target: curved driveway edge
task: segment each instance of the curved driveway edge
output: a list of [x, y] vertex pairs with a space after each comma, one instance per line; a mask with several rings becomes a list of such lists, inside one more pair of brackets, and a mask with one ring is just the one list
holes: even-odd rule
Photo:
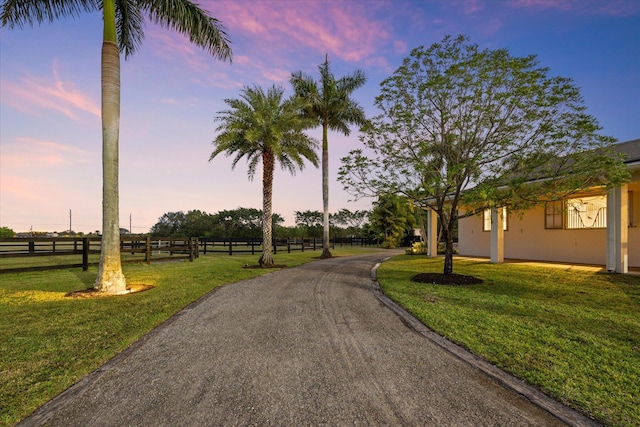
[[376, 271], [381, 263], [377, 263], [372, 270], [372, 286], [375, 296], [399, 317], [407, 326], [453, 355], [481, 371], [508, 389], [524, 397], [541, 408], [547, 411], [570, 426], [579, 427], [597, 427], [601, 424], [581, 413], [561, 403], [516, 377], [491, 364], [460, 346], [446, 339], [429, 328], [407, 311], [384, 294], [376, 276]]
[[76, 384], [37, 410], [19, 425], [82, 426], [311, 426], [323, 425], [494, 426], [559, 426], [565, 423], [520, 394], [514, 392], [438, 344], [409, 328], [372, 293], [372, 268], [391, 253], [381, 250], [373, 254], [336, 258], [309, 263], [218, 288], [184, 309]]

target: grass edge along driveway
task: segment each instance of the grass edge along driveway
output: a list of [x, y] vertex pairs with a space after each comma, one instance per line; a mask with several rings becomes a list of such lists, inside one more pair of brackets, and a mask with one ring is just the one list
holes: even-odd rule
[[[274, 271], [270, 269], [241, 268], [247, 265], [257, 265], [258, 255], [206, 255], [193, 262], [184, 261], [150, 264], [128, 264], [123, 266], [129, 285], [145, 284], [154, 286], [152, 290], [128, 295], [86, 299], [65, 298], [66, 293], [91, 287], [95, 281], [96, 267], [84, 273], [80, 268], [0, 275], [0, 426], [12, 426], [43, 404], [75, 383], [183, 308], [220, 286]], [[319, 258], [320, 250], [275, 255], [276, 263], [293, 267]], [[336, 257], [376, 251], [372, 248], [345, 247], [335, 249]]]
[[621, 426], [640, 426], [640, 276], [594, 273], [530, 266], [459, 260], [454, 261], [454, 273], [474, 276], [484, 280], [483, 284], [459, 287], [411, 282], [412, 275], [425, 272], [442, 272], [442, 258], [431, 259], [421, 256], [402, 255], [386, 261], [378, 268], [377, 277], [384, 293], [434, 331], [488, 361], [539, 388], [564, 403], [582, 411], [608, 425]]

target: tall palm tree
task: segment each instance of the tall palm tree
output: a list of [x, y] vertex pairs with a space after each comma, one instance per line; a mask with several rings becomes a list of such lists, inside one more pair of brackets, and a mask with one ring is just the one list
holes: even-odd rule
[[186, 0], [7, 0], [0, 5], [0, 23], [9, 27], [38, 24], [67, 16], [74, 17], [84, 12], [102, 11], [104, 24], [103, 33], [101, 76], [102, 94], [103, 172], [103, 214], [101, 254], [98, 276], [93, 288], [101, 292], [113, 294], [127, 293], [126, 281], [121, 267], [120, 252], [118, 166], [119, 121], [120, 117], [120, 52], [124, 53], [126, 59], [138, 49], [144, 37], [143, 26], [143, 12], [152, 22], [188, 35], [191, 42], [203, 48], [216, 58], [231, 61], [231, 49], [222, 25], [194, 2]]
[[330, 70], [327, 54], [324, 63], [318, 66], [320, 77], [318, 83], [310, 76], [306, 75], [300, 71], [293, 73], [290, 80], [297, 96], [307, 101], [308, 105], [305, 111], [306, 116], [316, 120], [322, 127], [322, 178], [323, 200], [323, 250], [321, 258], [328, 258], [332, 257], [329, 247], [329, 202], [328, 141], [327, 134], [329, 129], [341, 132], [348, 137], [350, 133], [349, 124], [364, 125], [366, 119], [362, 107], [355, 101], [350, 98], [351, 94], [366, 82], [366, 77], [363, 71], [358, 69], [352, 74], [336, 80]]
[[215, 148], [210, 157], [210, 161], [220, 153], [225, 152], [227, 156], [235, 155], [232, 165], [233, 169], [241, 158], [247, 156], [249, 180], [253, 179], [258, 165], [262, 160], [263, 172], [263, 252], [258, 262], [262, 267], [274, 266], [272, 242], [272, 192], [275, 163], [279, 161], [281, 168], [295, 175], [296, 169], [303, 170], [305, 158], [317, 167], [318, 161], [315, 150], [319, 144], [302, 131], [314, 125], [313, 121], [302, 116], [303, 102], [298, 98], [293, 97], [283, 100], [284, 88], [272, 86], [265, 94], [262, 88], [256, 86], [242, 88], [240, 99], [226, 99], [225, 102], [231, 109], [219, 112], [216, 120], [222, 122], [217, 129], [220, 133], [213, 142]]

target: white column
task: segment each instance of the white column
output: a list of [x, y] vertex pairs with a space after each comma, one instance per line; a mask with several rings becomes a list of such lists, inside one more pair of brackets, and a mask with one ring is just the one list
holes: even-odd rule
[[490, 249], [491, 261], [493, 263], [500, 263], [504, 262], [504, 240], [503, 217], [503, 208], [493, 208], [491, 211], [491, 245]]
[[426, 225], [427, 231], [427, 257], [437, 257], [437, 214], [431, 209], [427, 209], [427, 221]]
[[628, 273], [628, 186], [625, 184], [620, 187], [610, 190], [607, 195], [607, 224], [606, 237], [607, 235], [606, 250], [607, 255], [606, 262], [606, 267], [609, 272]]

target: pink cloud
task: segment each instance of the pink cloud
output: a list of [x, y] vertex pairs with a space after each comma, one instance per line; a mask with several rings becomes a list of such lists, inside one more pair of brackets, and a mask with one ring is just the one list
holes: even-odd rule
[[393, 42], [394, 49], [396, 53], [404, 53], [408, 52], [408, 45], [406, 41], [402, 40], [397, 40]]
[[66, 165], [90, 162], [88, 152], [75, 146], [44, 140], [26, 137], [21, 137], [16, 139], [14, 143], [3, 144], [2, 156], [2, 160], [4, 164], [3, 168], [9, 167], [13, 169], [18, 169], [24, 166], [35, 167], [33, 166], [41, 167], [64, 166]]
[[484, 4], [479, 0], [462, 0], [458, 2], [461, 4], [462, 8], [462, 12], [469, 15], [478, 13], [484, 9]]
[[383, 22], [373, 19], [370, 11], [376, 3], [356, 2], [278, 1], [220, 1], [207, 6], [213, 15], [220, 19], [228, 29], [231, 38], [244, 34], [259, 35], [262, 47], [271, 51], [290, 50], [294, 47], [298, 49], [310, 49], [349, 61], [362, 61], [377, 52], [381, 43], [390, 43], [392, 36], [388, 28]]
[[234, 56], [233, 60], [235, 64], [243, 64], [241, 65], [249, 64], [251, 60], [250, 60], [249, 56], [245, 55], [237, 55], [235, 56]]
[[152, 49], [155, 55], [166, 61], [179, 63], [186, 66], [193, 71], [198, 73], [202, 73], [208, 70], [213, 59], [204, 51], [199, 47], [191, 43], [187, 37], [160, 27], [156, 26], [147, 31], [148, 38], [150, 38]]
[[18, 82], [2, 81], [2, 91], [6, 96], [2, 96], [2, 102], [15, 108], [33, 115], [44, 115], [38, 110], [54, 110], [76, 121], [82, 120], [78, 113], [87, 113], [96, 117], [101, 117], [101, 110], [99, 104], [89, 96], [76, 88], [73, 82], [63, 81], [59, 74], [56, 62], [54, 62], [52, 72], [53, 82], [47, 79], [31, 76], [25, 76]]

